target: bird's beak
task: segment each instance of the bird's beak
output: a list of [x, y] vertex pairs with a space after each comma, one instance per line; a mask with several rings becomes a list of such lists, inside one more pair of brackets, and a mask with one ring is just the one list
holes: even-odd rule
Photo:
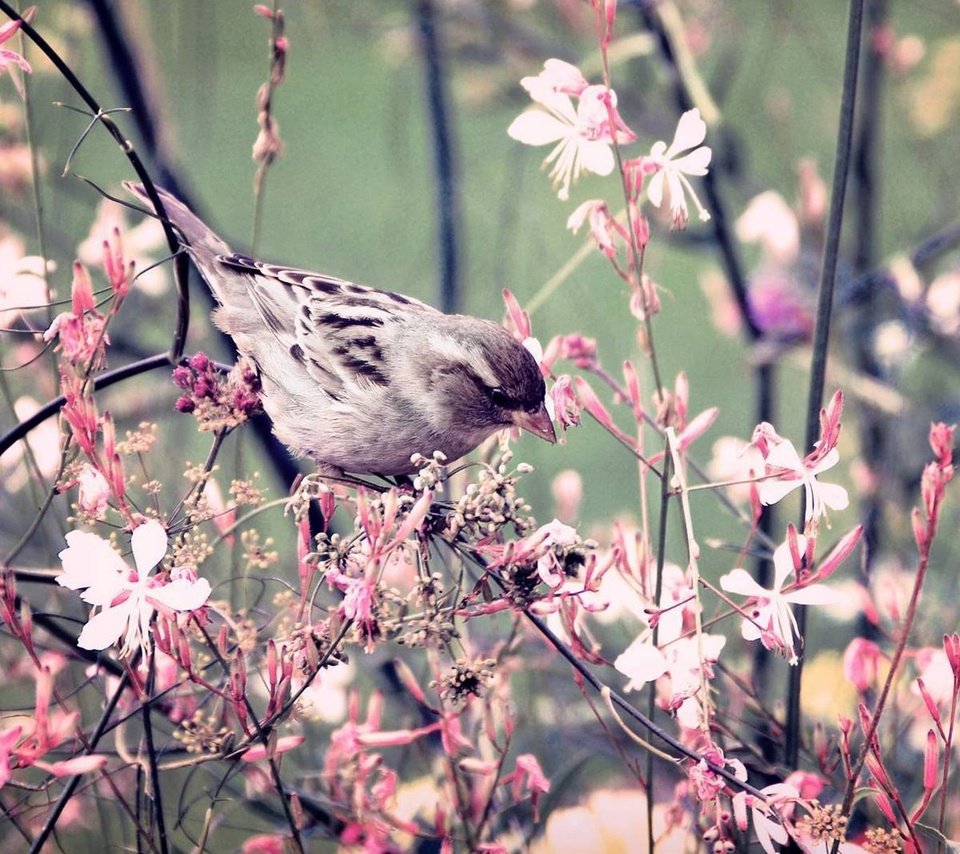
[[522, 410], [515, 413], [512, 419], [515, 425], [543, 439], [552, 444], [556, 443], [557, 439], [552, 421], [545, 407], [542, 404], [538, 411], [531, 413]]

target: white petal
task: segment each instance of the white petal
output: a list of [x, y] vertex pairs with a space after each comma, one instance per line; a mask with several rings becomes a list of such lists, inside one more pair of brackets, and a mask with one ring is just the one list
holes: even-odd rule
[[192, 611], [202, 606], [207, 600], [211, 594], [211, 587], [207, 579], [201, 578], [193, 582], [183, 579], [179, 579], [161, 587], [149, 589], [146, 593], [147, 598], [156, 601], [170, 609], [180, 611]]
[[664, 170], [657, 171], [647, 184], [647, 196], [651, 204], [655, 207], [660, 208], [663, 200], [664, 176]]
[[672, 215], [676, 220], [680, 214], [685, 225], [688, 217], [686, 201], [684, 191], [677, 171], [670, 166], [664, 169], [665, 178]]
[[[741, 626], [741, 635], [745, 640], [752, 641], [758, 640], [761, 636], [761, 632], [756, 623], [749, 620], [743, 619]], [[762, 625], [767, 618], [766, 616], [762, 616], [756, 621]]]
[[729, 573], [721, 577], [719, 581], [721, 587], [725, 592], [734, 593], [749, 597], [768, 597], [770, 592], [764, 588], [747, 572], [741, 568], [736, 568]]
[[779, 481], [773, 480], [765, 481], [758, 484], [758, 495], [760, 500], [763, 505], [771, 505], [776, 503], [804, 483], [803, 479], [795, 479], [793, 480], [783, 480]]
[[103, 650], [115, 644], [127, 627], [130, 614], [130, 604], [134, 600], [129, 600], [121, 605], [114, 608], [106, 608], [91, 618], [82, 630], [77, 642], [79, 647], [90, 650]]
[[791, 441], [785, 439], [771, 449], [766, 459], [767, 465], [785, 468], [802, 474], [805, 470], [801, 459], [795, 447]]
[[507, 132], [510, 137], [525, 144], [537, 146], [552, 143], [569, 136], [572, 131], [571, 126], [540, 110], [529, 110], [516, 118], [509, 127]]
[[706, 135], [706, 125], [700, 116], [699, 110], [695, 108], [682, 114], [680, 119], [672, 142], [667, 154], [668, 158], [672, 158], [676, 153], [694, 148], [702, 143]]
[[75, 590], [93, 585], [108, 572], [116, 574], [124, 573], [127, 568], [122, 559], [106, 540], [90, 532], [78, 531], [70, 531], [65, 536], [68, 547], [58, 554], [65, 572], [56, 578], [59, 585]]
[[818, 474], [831, 468], [839, 462], [840, 456], [837, 449], [833, 448], [813, 467], [812, 472], [814, 474]]
[[773, 588], [773, 592], [779, 592], [784, 585], [787, 578], [795, 569], [789, 543], [788, 541], [783, 543], [775, 549], [773, 556], [773, 562], [775, 570], [775, 576]]
[[711, 148], [703, 146], [685, 156], [672, 161], [672, 168], [677, 171], [688, 175], [701, 176], [705, 175], [712, 156]]
[[840, 601], [842, 597], [837, 591], [823, 584], [815, 584], [808, 587], [786, 593], [781, 597], [787, 602], [804, 605], [827, 605], [834, 604]]
[[725, 636], [713, 634], [702, 634], [702, 646], [704, 658], [709, 661], [717, 661], [727, 640]]
[[624, 690], [632, 690], [642, 688], [645, 684], [662, 676], [667, 671], [667, 662], [663, 653], [648, 640], [639, 637], [620, 655], [614, 661], [615, 668], [628, 677], [630, 681]]
[[847, 490], [841, 486], [836, 484], [829, 484], [817, 482], [815, 489], [822, 503], [831, 509], [839, 511], [844, 509], [849, 505], [849, 500]]
[[608, 143], [598, 140], [580, 141], [578, 145], [580, 154], [582, 168], [599, 175], [604, 176], [608, 175], [613, 171], [615, 164], [615, 159], [612, 151]]
[[143, 576], [149, 573], [163, 558], [167, 550], [167, 535], [165, 529], [158, 521], [151, 519], [137, 527], [133, 532], [131, 538], [131, 544], [138, 573]]
[[531, 99], [546, 108], [550, 113], [562, 122], [573, 127], [577, 120], [577, 111], [568, 95], [543, 88], [530, 91]]

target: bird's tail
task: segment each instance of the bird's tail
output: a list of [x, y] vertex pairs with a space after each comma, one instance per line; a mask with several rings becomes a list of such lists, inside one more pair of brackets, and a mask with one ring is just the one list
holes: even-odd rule
[[[181, 235], [185, 244], [196, 252], [209, 252], [213, 254], [228, 254], [232, 251], [227, 244], [189, 209], [186, 205], [167, 190], [157, 187], [157, 192], [163, 204], [165, 216]], [[125, 188], [152, 208], [152, 203], [143, 185], [132, 182], [124, 182]]]
[[[233, 287], [239, 291], [238, 296], [244, 296], [245, 290], [235, 277], [225, 277], [218, 273], [216, 259], [220, 256], [233, 254], [229, 245], [212, 230], [181, 201], [165, 189], [157, 187], [157, 192], [163, 204], [165, 217], [175, 228], [180, 235], [184, 245], [220, 303], [229, 302]], [[152, 208], [152, 203], [143, 185], [132, 182], [124, 182], [124, 187], [132, 194]]]

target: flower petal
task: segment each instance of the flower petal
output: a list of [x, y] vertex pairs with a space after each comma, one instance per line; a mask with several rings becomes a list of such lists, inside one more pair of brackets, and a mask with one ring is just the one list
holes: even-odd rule
[[663, 652], [656, 647], [648, 640], [642, 637], [636, 639], [628, 648], [615, 659], [614, 667], [631, 680], [624, 690], [628, 691], [641, 688], [646, 684], [662, 676], [667, 671], [667, 661]]
[[665, 177], [663, 169], [659, 169], [653, 176], [647, 184], [647, 198], [654, 207], [660, 208], [663, 201], [663, 194]]
[[849, 497], [846, 489], [841, 485], [817, 482], [816, 491], [822, 503], [833, 510], [840, 511], [846, 509], [849, 503]]
[[163, 558], [167, 550], [167, 537], [166, 530], [158, 521], [151, 519], [137, 527], [133, 532], [131, 538], [131, 544], [137, 569], [141, 576], [148, 574]]
[[720, 586], [725, 592], [734, 593], [749, 597], [768, 597], [770, 592], [764, 588], [747, 572], [741, 568], [736, 568], [719, 579]]
[[712, 151], [709, 147], [703, 146], [685, 156], [672, 161], [672, 168], [677, 171], [688, 175], [701, 176], [706, 175], [708, 166], [711, 160], [712, 155]]
[[111, 572], [119, 576], [128, 569], [122, 559], [106, 540], [92, 533], [83, 531], [69, 531], [65, 537], [68, 547], [59, 553], [64, 572], [57, 577], [57, 583], [64, 587], [74, 590], [94, 586]]
[[612, 151], [608, 143], [600, 140], [579, 141], [580, 156], [582, 168], [599, 175], [604, 176], [608, 175], [613, 171], [615, 164], [615, 159]]
[[783, 441], [772, 447], [766, 459], [767, 466], [774, 466], [783, 468], [803, 474], [805, 471], [802, 461], [794, 445], [790, 440], [784, 439]]
[[676, 153], [696, 147], [704, 141], [706, 134], [706, 124], [701, 118], [699, 110], [695, 108], [686, 112], [681, 116], [672, 142], [667, 152], [667, 156], [670, 160]]
[[125, 630], [129, 621], [132, 604], [136, 600], [132, 597], [120, 605], [112, 608], [105, 608], [91, 618], [84, 627], [80, 634], [77, 643], [80, 648], [91, 650], [103, 650], [115, 644]]
[[827, 605], [834, 604], [840, 601], [842, 597], [837, 591], [823, 584], [814, 584], [807, 587], [786, 593], [782, 595], [783, 600], [791, 603], [805, 605]]
[[522, 143], [536, 146], [548, 144], [568, 137], [572, 132], [572, 127], [549, 114], [541, 110], [533, 109], [523, 113], [515, 119], [508, 128], [507, 132], [510, 137]]
[[778, 481], [774, 480], [765, 481], [758, 484], [758, 494], [760, 501], [763, 505], [771, 505], [777, 503], [787, 495], [804, 483], [803, 479], [796, 479], [792, 480], [782, 480]]
[[203, 577], [195, 581], [189, 581], [185, 579], [178, 579], [166, 585], [148, 590], [146, 595], [149, 600], [153, 600], [170, 609], [178, 611], [191, 611], [201, 607], [208, 599], [212, 591], [208, 580]]

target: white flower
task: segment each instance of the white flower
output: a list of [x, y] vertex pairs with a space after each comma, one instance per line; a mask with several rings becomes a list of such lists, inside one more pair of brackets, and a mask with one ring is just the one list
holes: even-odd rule
[[137, 648], [148, 655], [150, 622], [156, 610], [187, 612], [202, 607], [212, 592], [207, 579], [191, 579], [186, 572], [167, 584], [157, 585], [149, 573], [164, 557], [167, 547], [166, 531], [157, 520], [148, 520], [133, 531], [131, 542], [136, 569], [131, 569], [105, 539], [88, 532], [72, 531], [65, 535], [68, 547], [59, 554], [64, 571], [56, 580], [61, 586], [74, 590], [82, 590], [81, 599], [99, 609], [83, 628], [77, 642], [82, 649], [105, 650], [123, 637], [120, 655], [129, 658]]
[[747, 830], [747, 808], [750, 808], [752, 821], [758, 842], [766, 854], [777, 854], [773, 844], [787, 845], [788, 834], [779, 820], [778, 812], [773, 807], [779, 807], [800, 798], [800, 793], [794, 786], [784, 783], [776, 783], [761, 789], [762, 793], [768, 797], [766, 803], [743, 791], [736, 793], [732, 799], [732, 803], [738, 827], [742, 830]]
[[29, 311], [41, 308], [48, 302], [44, 278], [43, 259], [38, 256], [23, 256], [23, 242], [15, 236], [5, 236], [0, 241], [0, 326], [5, 327], [13, 326], [19, 316]]
[[849, 500], [846, 490], [839, 485], [822, 483], [815, 476], [834, 466], [839, 460], [839, 454], [836, 448], [831, 449], [823, 458], [810, 467], [805, 464], [790, 441], [785, 439], [770, 449], [765, 461], [768, 473], [770, 469], [785, 470], [789, 479], [767, 480], [758, 484], [758, 492], [761, 503], [767, 505], [776, 503], [795, 489], [802, 485], [805, 491], [805, 517], [807, 521], [824, 515], [827, 508], [840, 511], [846, 508]]
[[[533, 100], [544, 108], [528, 110], [515, 119], [507, 129], [510, 137], [528, 145], [557, 144], [543, 162], [552, 165], [550, 176], [561, 200], [568, 200], [570, 187], [583, 170], [607, 176], [613, 171], [615, 160], [611, 147], [615, 132], [618, 143], [633, 141], [635, 135], [623, 122], [616, 110], [617, 99], [614, 92], [601, 85], [588, 86], [577, 68], [558, 60], [549, 60], [540, 76], [524, 78], [522, 84]], [[575, 108], [571, 96], [580, 99]]]
[[[697, 108], [684, 113], [679, 120], [673, 141], [668, 148], [663, 140], [655, 143], [646, 161], [658, 168], [648, 184], [647, 192], [649, 201], [659, 209], [665, 201], [669, 204], [674, 228], [681, 229], [685, 228], [689, 219], [686, 197], [687, 192], [697, 209], [702, 222], [711, 218], [700, 202], [686, 176], [704, 176], [713, 153], [709, 147], [701, 146], [706, 134], [706, 125], [701, 118]], [[678, 157], [683, 151], [688, 153]]]
[[[724, 591], [756, 599], [755, 605], [749, 610], [750, 619], [743, 619], [741, 630], [742, 637], [747, 640], [760, 640], [767, 649], [772, 649], [783, 655], [792, 664], [796, 664], [798, 660], [794, 645], [794, 638], [800, 635], [790, 603], [806, 605], [829, 604], [838, 601], [838, 593], [821, 584], [813, 584], [784, 593], [781, 592], [789, 575], [795, 570], [789, 542], [784, 542], [774, 552], [773, 559], [775, 575], [773, 587], [769, 589], [762, 587], [751, 575], [741, 568], [735, 569], [720, 578], [720, 586]], [[806, 548], [806, 537], [797, 535], [797, 548], [802, 555]]]

